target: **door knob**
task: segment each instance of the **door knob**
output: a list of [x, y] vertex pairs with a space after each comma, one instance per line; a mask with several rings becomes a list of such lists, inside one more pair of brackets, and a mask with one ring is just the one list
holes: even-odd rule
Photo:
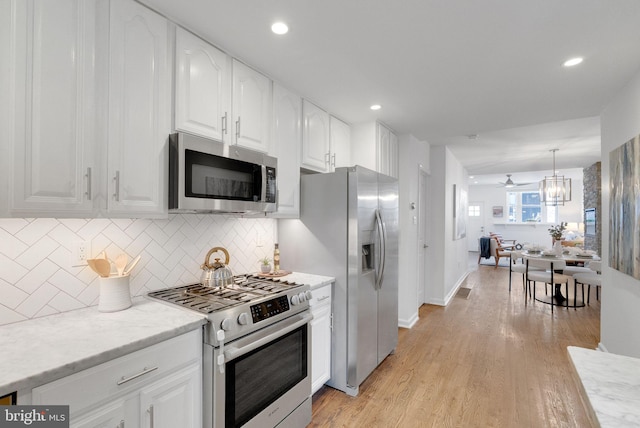
[[423, 248], [428, 248], [428, 245], [427, 244], [423, 244]]

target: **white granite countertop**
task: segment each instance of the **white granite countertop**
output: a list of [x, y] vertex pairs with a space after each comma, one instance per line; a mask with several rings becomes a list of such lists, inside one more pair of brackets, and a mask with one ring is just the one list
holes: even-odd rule
[[136, 298], [130, 308], [119, 312], [101, 313], [96, 306], [7, 325], [0, 326], [0, 396], [11, 392], [32, 388], [127, 354], [201, 327], [207, 321], [202, 314], [142, 298]]
[[568, 351], [572, 363], [578, 375], [590, 404], [601, 427], [640, 427], [640, 359], [588, 349], [569, 346]]

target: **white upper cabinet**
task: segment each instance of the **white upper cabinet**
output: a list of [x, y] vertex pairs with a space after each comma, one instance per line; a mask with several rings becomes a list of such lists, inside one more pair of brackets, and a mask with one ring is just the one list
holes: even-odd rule
[[176, 30], [176, 65], [175, 126], [177, 130], [189, 132], [205, 137], [227, 142], [229, 138], [229, 129], [231, 98], [231, 60], [228, 55], [194, 35], [179, 27]]
[[107, 205], [109, 214], [122, 214], [167, 215], [167, 142], [170, 129], [171, 78], [168, 57], [168, 20], [135, 2], [127, 0], [112, 0], [109, 38], [110, 60], [109, 88], [108, 161], [109, 192]]
[[95, 168], [94, 151], [96, 126], [95, 119], [97, 113], [95, 96], [94, 43], [96, 27], [94, 1], [74, 0], [47, 1], [43, 0], [14, 1], [15, 12], [8, 40], [3, 39], [3, 47], [14, 56], [2, 57], [7, 66], [3, 79], [13, 80], [13, 84], [7, 84], [2, 96], [12, 114], [5, 118], [8, 149], [4, 154], [13, 153], [13, 162], [8, 162], [11, 193], [9, 208], [11, 215], [62, 215], [89, 216], [93, 210]]
[[233, 98], [232, 104], [233, 114], [233, 125], [234, 133], [232, 137], [232, 142], [241, 146], [263, 152], [268, 152], [271, 128], [271, 111], [272, 107], [271, 94], [272, 85], [270, 79], [242, 63], [233, 59]]
[[300, 150], [302, 135], [301, 131], [302, 109], [302, 102], [301, 97], [274, 83], [273, 94], [273, 145], [272, 155], [278, 158], [277, 177], [278, 188], [277, 203], [277, 212], [271, 216], [281, 218], [299, 218], [300, 190]]
[[389, 158], [389, 166], [388, 175], [397, 178], [399, 177], [399, 150], [398, 143], [399, 145], [398, 136], [394, 133], [390, 131], [389, 146], [388, 156]]
[[330, 163], [330, 121], [328, 113], [314, 104], [306, 100], [303, 100], [303, 128], [302, 151], [301, 163], [302, 167], [321, 172], [329, 172], [331, 168]]
[[350, 144], [351, 136], [351, 129], [348, 124], [332, 116], [330, 118], [330, 150], [331, 170], [340, 167], [344, 167], [351, 166]]
[[351, 151], [352, 163], [357, 164], [384, 174], [398, 178], [398, 138], [391, 130], [382, 124], [377, 122], [369, 122], [353, 125], [352, 128]]

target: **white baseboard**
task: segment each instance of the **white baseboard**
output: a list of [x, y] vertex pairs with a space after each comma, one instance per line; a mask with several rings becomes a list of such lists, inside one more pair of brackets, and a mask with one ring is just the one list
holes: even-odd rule
[[398, 326], [402, 328], [406, 328], [410, 329], [418, 322], [419, 318], [418, 314], [416, 312], [410, 319], [406, 320], [399, 319], [398, 322]]

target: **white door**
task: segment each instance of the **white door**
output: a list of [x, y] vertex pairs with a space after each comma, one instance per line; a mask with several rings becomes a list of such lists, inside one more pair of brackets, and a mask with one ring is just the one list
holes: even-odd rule
[[330, 169], [329, 165], [330, 147], [330, 121], [328, 113], [310, 102], [303, 100], [303, 135], [301, 161], [302, 166], [319, 172], [328, 172]]
[[234, 143], [247, 148], [267, 153], [269, 149], [269, 140], [271, 128], [271, 80], [237, 60], [233, 60], [233, 98], [232, 105], [234, 122]]
[[467, 237], [468, 247], [468, 251], [479, 251], [479, 238], [484, 235], [485, 231], [484, 222], [484, 202], [469, 202], [468, 209], [468, 233]]
[[331, 163], [330, 170], [333, 170], [338, 167], [346, 167], [351, 166], [350, 151], [350, 140], [351, 130], [349, 125], [338, 119], [332, 116], [330, 118], [330, 136], [331, 158]]
[[278, 158], [277, 178], [278, 184], [277, 202], [278, 206], [277, 213], [272, 215], [279, 218], [291, 217], [299, 219], [300, 207], [300, 156], [301, 134], [302, 103], [301, 97], [277, 84], [274, 84], [273, 93], [273, 112], [274, 116], [272, 154]]
[[228, 125], [231, 103], [231, 66], [230, 57], [223, 52], [183, 29], [176, 28], [176, 94], [175, 113], [176, 129], [191, 132], [203, 136], [226, 142], [228, 138]]
[[418, 287], [417, 294], [418, 308], [422, 303], [426, 303], [429, 296], [431, 284], [429, 280], [430, 264], [430, 250], [429, 246], [430, 240], [429, 213], [429, 205], [428, 201], [430, 200], [429, 177], [426, 171], [420, 168], [419, 195], [419, 204], [417, 216], [418, 222]]
[[108, 158], [109, 195], [108, 214], [126, 214], [137, 213], [166, 215], [166, 171], [168, 163], [166, 159], [166, 143], [170, 129], [171, 76], [168, 64], [168, 23], [166, 19], [138, 3], [125, 1], [112, 1], [110, 25], [109, 129]]

